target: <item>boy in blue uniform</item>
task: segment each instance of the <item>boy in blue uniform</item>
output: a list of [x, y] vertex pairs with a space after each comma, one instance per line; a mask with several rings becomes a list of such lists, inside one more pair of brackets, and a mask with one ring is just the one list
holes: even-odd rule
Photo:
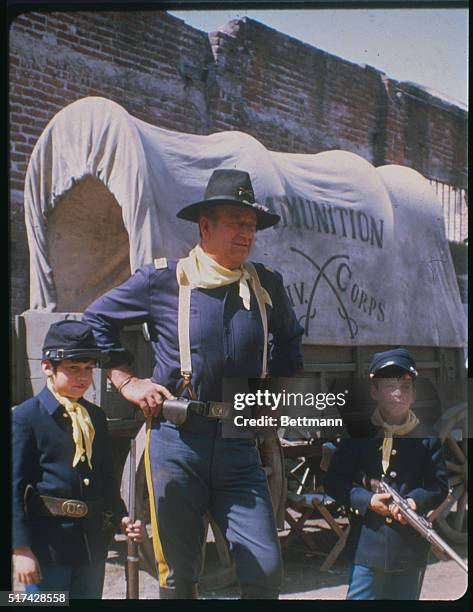
[[16, 579], [24, 584], [28, 593], [53, 590], [68, 590], [71, 598], [101, 598], [108, 546], [120, 522], [130, 538], [141, 541], [141, 521], [130, 524], [116, 481], [106, 419], [102, 410], [82, 397], [92, 382], [93, 368], [105, 358], [96, 345], [91, 329], [81, 321], [63, 320], [51, 325], [44, 341], [42, 368], [47, 377], [47, 384], [39, 394], [17, 406], [13, 412], [13, 557]]
[[435, 434], [420, 422], [411, 409], [416, 397], [415, 385], [416, 365], [410, 353], [402, 347], [374, 354], [369, 370], [372, 381], [370, 391], [376, 406], [365, 438], [344, 439], [333, 455], [325, 481], [325, 491], [353, 513], [352, 518], [355, 555], [346, 599], [363, 600], [370, 599], [415, 600], [419, 598], [430, 546], [412, 527], [406, 525], [396, 506], [391, 503], [389, 494], [373, 492], [382, 476], [403, 496], [417, 513], [424, 515], [441, 504], [448, 492], [447, 473], [440, 441]]

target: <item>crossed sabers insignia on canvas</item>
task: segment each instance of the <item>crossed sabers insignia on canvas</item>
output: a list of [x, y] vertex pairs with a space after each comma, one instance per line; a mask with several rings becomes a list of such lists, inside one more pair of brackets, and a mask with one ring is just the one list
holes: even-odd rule
[[339, 304], [337, 311], [341, 319], [346, 321], [350, 334], [351, 339], [355, 338], [358, 332], [358, 325], [354, 319], [349, 314], [342, 300], [332, 282], [325, 272], [329, 264], [333, 261], [339, 259], [349, 259], [349, 255], [337, 255], [330, 257], [321, 267], [307, 255], [294, 247], [290, 247], [290, 250], [301, 255], [313, 265], [318, 272], [313, 285], [308, 302], [306, 314], [302, 316], [300, 322], [304, 321], [305, 333], [307, 337], [309, 333], [310, 321], [316, 317], [316, 307], [312, 311], [312, 306], [317, 288], [321, 280], [324, 280], [332, 291]]

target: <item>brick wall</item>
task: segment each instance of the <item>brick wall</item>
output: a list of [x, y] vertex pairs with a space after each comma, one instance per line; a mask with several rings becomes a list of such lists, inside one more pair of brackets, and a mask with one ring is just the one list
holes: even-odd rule
[[229, 129], [245, 130], [273, 150], [310, 153], [337, 148], [354, 151], [375, 164], [396, 163], [410, 165], [430, 177], [455, 185], [466, 186], [466, 129], [467, 113], [432, 96], [416, 86], [391, 80], [375, 69], [350, 63], [246, 18], [230, 22], [219, 32], [206, 35], [164, 12], [24, 13], [13, 22], [10, 32], [10, 68], [12, 311], [17, 314], [28, 308], [28, 255], [23, 216], [23, 183], [29, 157], [36, 141], [51, 118], [64, 106], [84, 96], [99, 95], [115, 101], [136, 117], [156, 125], [185, 132], [204, 134]]

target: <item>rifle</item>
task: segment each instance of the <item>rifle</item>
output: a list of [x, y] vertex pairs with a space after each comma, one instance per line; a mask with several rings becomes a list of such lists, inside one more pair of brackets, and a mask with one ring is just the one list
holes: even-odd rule
[[380, 480], [378, 492], [389, 494], [391, 496], [393, 503], [397, 505], [401, 514], [408, 524], [413, 528], [436, 549], [443, 555], [446, 555], [453, 560], [467, 573], [468, 569], [466, 562], [439, 536], [433, 528], [431, 523], [425, 518], [419, 515], [413, 510], [405, 499], [383, 479]]
[[[139, 599], [139, 566], [138, 543], [127, 537], [127, 566], [126, 579], [127, 583], [126, 596], [127, 599]], [[129, 478], [128, 512], [130, 523], [135, 523], [135, 495], [136, 473], [136, 440], [132, 437], [130, 447]]]

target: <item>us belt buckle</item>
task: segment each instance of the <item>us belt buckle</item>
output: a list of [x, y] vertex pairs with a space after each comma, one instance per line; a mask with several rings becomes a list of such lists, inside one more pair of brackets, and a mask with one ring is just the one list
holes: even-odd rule
[[67, 500], [62, 503], [62, 510], [66, 516], [78, 518], [82, 517], [86, 515], [88, 511], [88, 507], [84, 502], [76, 500]]
[[210, 402], [210, 415], [214, 418], [222, 418], [224, 415], [225, 404], [221, 402]]

